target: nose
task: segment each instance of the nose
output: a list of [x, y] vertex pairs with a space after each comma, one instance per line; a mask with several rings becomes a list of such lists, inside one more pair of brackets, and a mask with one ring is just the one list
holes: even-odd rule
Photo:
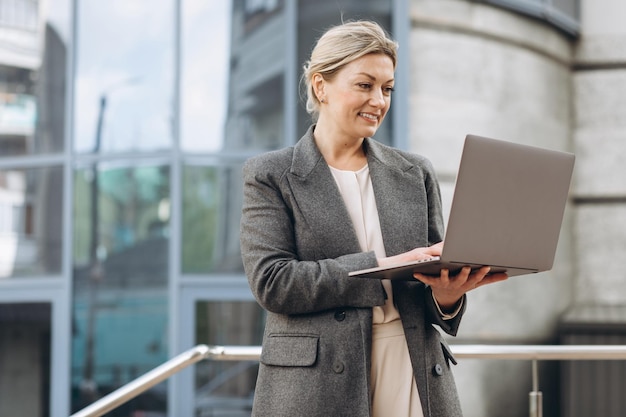
[[382, 90], [377, 89], [373, 89], [371, 94], [370, 101], [371, 105], [375, 106], [376, 107], [385, 107], [386, 103], [385, 96]]

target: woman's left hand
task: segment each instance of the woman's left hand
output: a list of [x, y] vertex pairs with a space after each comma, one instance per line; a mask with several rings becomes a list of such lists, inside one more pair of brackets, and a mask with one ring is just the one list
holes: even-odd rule
[[465, 267], [456, 275], [450, 276], [448, 269], [442, 269], [439, 277], [430, 276], [417, 273], [413, 277], [417, 279], [431, 287], [433, 294], [439, 305], [443, 310], [450, 310], [454, 308], [466, 292], [485, 285], [507, 280], [508, 275], [504, 273], [496, 273], [490, 274], [490, 267], [486, 266], [478, 269], [472, 272], [470, 267]]

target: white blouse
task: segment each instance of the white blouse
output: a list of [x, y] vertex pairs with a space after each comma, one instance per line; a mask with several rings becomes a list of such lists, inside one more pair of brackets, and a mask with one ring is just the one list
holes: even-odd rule
[[[369, 172], [369, 167], [367, 165], [357, 171], [345, 171], [330, 167], [331, 171], [340, 191], [355, 229], [356, 234], [362, 251], [374, 251], [377, 257], [381, 258], [386, 256], [375, 198]], [[378, 306], [373, 308], [373, 323], [377, 324], [391, 322], [400, 318], [398, 311], [394, 306], [392, 288], [389, 280], [382, 280], [382, 284], [386, 292], [387, 296], [384, 306]]]
[[[384, 306], [373, 307], [373, 314], [371, 364], [371, 396], [373, 417], [423, 417], [423, 413], [415, 379], [414, 379], [407, 345], [399, 313], [394, 304], [391, 284], [389, 280], [381, 280], [387, 296]], [[362, 250], [367, 251], [373, 250], [377, 257], [385, 257], [386, 253], [384, 248], [378, 213], [369, 172], [369, 168], [367, 166], [355, 172], [339, 170], [331, 167], [331, 171], [339, 188], [353, 224]]]

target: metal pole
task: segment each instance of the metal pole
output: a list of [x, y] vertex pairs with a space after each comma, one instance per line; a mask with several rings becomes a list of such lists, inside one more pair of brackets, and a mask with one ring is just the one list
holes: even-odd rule
[[535, 358], [532, 362], [532, 386], [533, 390], [529, 394], [529, 417], [542, 417], [542, 393], [538, 389], [539, 383], [538, 368], [537, 361]]
[[[571, 345], [567, 346], [525, 345], [458, 345], [450, 347], [457, 358], [474, 359], [498, 359], [531, 360], [533, 368], [533, 390], [530, 394], [530, 417], [542, 417], [542, 394], [538, 389], [538, 381], [537, 360], [626, 360], [626, 345]], [[220, 361], [249, 361], [259, 360], [262, 351], [261, 346], [236, 346], [198, 345], [138, 378], [92, 404], [70, 417], [98, 417], [135, 397], [146, 390], [193, 363], [206, 359]]]
[[[98, 395], [98, 389], [95, 377], [95, 326], [98, 298], [98, 288], [103, 277], [103, 266], [99, 257], [100, 236], [99, 221], [99, 188], [98, 163], [94, 160], [91, 170], [92, 176], [90, 194], [90, 217], [91, 235], [89, 255], [91, 264], [87, 279], [88, 285], [88, 308], [86, 326], [85, 353], [82, 380], [80, 384], [81, 390], [81, 402], [88, 404], [94, 402]], [[105, 93], [100, 97], [98, 117], [93, 154], [98, 155], [101, 148], [101, 139], [107, 102], [107, 97]]]
[[529, 416], [532, 417], [542, 417], [542, 392], [529, 392], [530, 411]]

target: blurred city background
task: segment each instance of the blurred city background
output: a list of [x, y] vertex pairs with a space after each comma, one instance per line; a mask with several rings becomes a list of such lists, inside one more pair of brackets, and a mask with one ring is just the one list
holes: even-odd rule
[[[241, 265], [238, 234], [241, 204], [241, 164], [252, 155], [296, 143], [310, 122], [301, 100], [300, 71], [317, 37], [329, 26], [350, 19], [374, 19], [383, 25], [401, 45], [392, 110], [377, 136], [380, 141], [430, 157], [438, 172], [446, 208], [450, 202], [464, 136], [469, 133], [577, 153], [576, 167], [554, 268], [546, 273], [519, 277], [470, 293], [468, 309], [455, 344], [626, 344], [626, 279], [621, 264], [626, 248], [626, 4], [621, 0], [34, 0], [0, 0], [0, 416], [25, 417], [67, 416], [196, 344], [260, 345], [264, 316], [251, 295]], [[250, 416], [257, 362], [201, 362], [171, 378], [107, 415], [136, 417]], [[540, 362], [545, 416], [613, 417], [626, 415], [626, 367], [622, 362]], [[466, 417], [527, 417], [531, 374], [529, 361], [462, 360], [454, 369]]]

